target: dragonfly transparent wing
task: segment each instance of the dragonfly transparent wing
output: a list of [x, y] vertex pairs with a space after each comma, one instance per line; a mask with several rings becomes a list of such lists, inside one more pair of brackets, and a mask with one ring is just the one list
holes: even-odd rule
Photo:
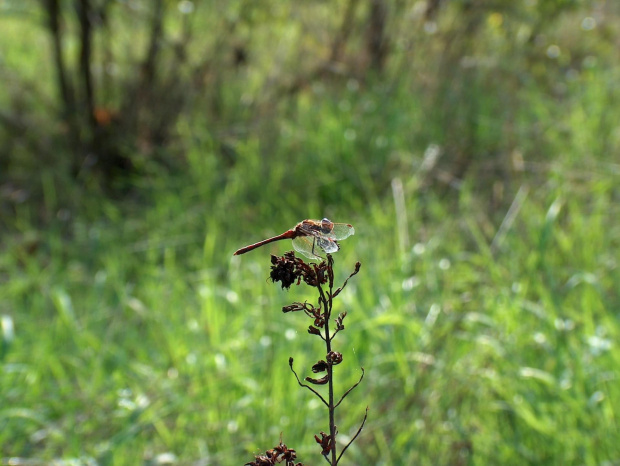
[[332, 240], [324, 237], [312, 235], [297, 236], [293, 241], [293, 246], [296, 251], [301, 253], [307, 257], [314, 260], [322, 260], [325, 259], [319, 255], [323, 253], [333, 253], [339, 250], [338, 244]]
[[338, 240], [342, 240], [347, 238], [355, 233], [354, 227], [352, 225], [343, 223], [335, 223], [331, 232], [325, 235], [332, 239]]
[[315, 241], [315, 244], [319, 246], [324, 252], [329, 253], [333, 253], [338, 251], [339, 250], [339, 246], [336, 241], [322, 237], [317, 237]]
[[308, 258], [321, 261], [323, 258], [317, 254], [321, 252], [321, 250], [318, 245], [315, 245], [315, 238], [312, 234], [308, 236], [299, 236], [292, 240], [294, 249]]

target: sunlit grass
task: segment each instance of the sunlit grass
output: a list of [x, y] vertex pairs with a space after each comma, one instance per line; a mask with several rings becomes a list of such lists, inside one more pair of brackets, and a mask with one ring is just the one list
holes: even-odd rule
[[[357, 259], [363, 268], [339, 303], [349, 312], [348, 331], [341, 342], [346, 364], [339, 366], [343, 387], [357, 379], [362, 365], [368, 376], [339, 412], [341, 434], [351, 434], [369, 405], [369, 421], [359, 442], [347, 454], [351, 464], [426, 464], [447, 463], [470, 457], [485, 463], [558, 462], [595, 464], [618, 457], [615, 441], [618, 357], [613, 349], [619, 330], [616, 320], [618, 225], [613, 220], [613, 176], [597, 175], [579, 190], [571, 180], [558, 180], [552, 188], [534, 186], [498, 250], [489, 249], [497, 222], [481, 217], [480, 200], [463, 193], [458, 214], [435, 199], [425, 206], [425, 221], [418, 203], [408, 201], [410, 245], [403, 255], [398, 252], [395, 211], [390, 198], [345, 216], [358, 229], [335, 257], [337, 272], [344, 276]], [[281, 305], [309, 298], [301, 288], [286, 292], [268, 282], [268, 247], [234, 259], [230, 253], [241, 244], [290, 227], [292, 216], [278, 215], [235, 224], [223, 211], [204, 213], [199, 198], [183, 190], [171, 196], [163, 192], [155, 206], [122, 221], [113, 214], [92, 225], [73, 224], [69, 242], [53, 229], [41, 233], [34, 252], [18, 244], [2, 252], [3, 314], [14, 321], [15, 334], [3, 356], [0, 444], [4, 455], [47, 459], [88, 457], [127, 465], [170, 452], [181, 461], [209, 458], [218, 464], [236, 464], [277, 441], [280, 431], [308, 462], [317, 456], [311, 435], [322, 429], [320, 408], [297, 386], [286, 365], [290, 355], [303, 367], [313, 362], [319, 349], [305, 336], [305, 325], [294, 316], [281, 314]], [[271, 250], [280, 252], [291, 247], [283, 242]]]

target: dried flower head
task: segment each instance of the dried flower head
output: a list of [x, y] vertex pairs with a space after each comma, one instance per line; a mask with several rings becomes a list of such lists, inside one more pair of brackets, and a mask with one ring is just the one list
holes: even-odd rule
[[314, 287], [320, 284], [326, 283], [327, 279], [325, 272], [327, 265], [324, 261], [320, 265], [314, 264], [308, 264], [296, 256], [292, 250], [279, 257], [274, 255], [271, 256], [271, 268], [270, 277], [273, 282], [280, 282], [282, 287], [289, 289], [291, 285], [295, 283], [300, 284], [302, 279], [307, 284]]
[[326, 433], [322, 431], [320, 432], [321, 438], [320, 438], [316, 435], [315, 434], [315, 439], [317, 443], [321, 445], [322, 449], [321, 455], [326, 456], [327, 456], [333, 447], [333, 441], [331, 436]]
[[243, 466], [269, 466], [279, 464], [283, 464], [286, 466], [305, 466], [300, 462], [295, 464], [294, 461], [297, 457], [295, 449], [290, 449], [280, 441], [280, 443], [273, 449], [266, 451], [265, 454], [255, 455], [255, 461], [246, 464]]
[[327, 354], [326, 360], [327, 358], [327, 363], [333, 366], [341, 363], [343, 359], [343, 357], [341, 353], [333, 351], [332, 351]]

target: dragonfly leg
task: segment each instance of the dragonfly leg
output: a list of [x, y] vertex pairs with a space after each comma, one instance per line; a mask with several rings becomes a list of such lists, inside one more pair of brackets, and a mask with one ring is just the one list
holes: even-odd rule
[[319, 255], [316, 250], [319, 249], [323, 252], [324, 252], [324, 247], [320, 246], [323, 240], [320, 238], [315, 237], [313, 238], [312, 251], [312, 255], [313, 255], [315, 259], [323, 259], [323, 257], [320, 253]]

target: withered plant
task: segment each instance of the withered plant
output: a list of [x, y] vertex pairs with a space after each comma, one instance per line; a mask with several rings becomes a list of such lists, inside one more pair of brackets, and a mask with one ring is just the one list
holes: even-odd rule
[[[293, 367], [294, 359], [289, 357], [289, 366], [300, 386], [307, 389], [320, 399], [327, 409], [329, 432], [320, 431], [315, 437], [323, 456], [330, 465], [336, 466], [344, 453], [361, 432], [365, 424], [368, 412], [367, 407], [362, 421], [354, 436], [344, 447], [340, 449], [337, 440], [338, 433], [336, 421], [336, 411], [346, 397], [360, 384], [364, 376], [364, 371], [362, 367], [359, 380], [337, 399], [334, 389], [334, 367], [343, 362], [343, 355], [334, 349], [333, 341], [337, 334], [345, 329], [344, 322], [347, 315], [346, 310], [340, 313], [332, 320], [333, 301], [343, 290], [351, 278], [359, 272], [361, 265], [358, 261], [353, 271], [339, 288], [334, 290], [334, 261], [331, 254], [327, 254], [327, 260], [320, 263], [306, 263], [291, 251], [280, 257], [272, 255], [270, 279], [274, 282], [279, 282], [283, 288], [290, 289], [291, 285], [303, 283], [317, 290], [318, 298], [316, 306], [307, 302], [295, 302], [282, 308], [283, 313], [298, 312], [305, 315], [313, 321], [308, 328], [308, 334], [322, 339], [325, 344], [325, 357], [313, 365], [311, 369], [316, 377], [305, 377], [303, 382]], [[262, 466], [278, 464], [286, 461], [286, 466], [303, 466], [302, 463], [294, 463], [296, 456], [295, 450], [289, 449], [280, 441], [279, 446], [256, 457], [254, 462], [246, 463], [246, 466]], [[320, 393], [318, 386], [327, 385], [327, 397]]]

